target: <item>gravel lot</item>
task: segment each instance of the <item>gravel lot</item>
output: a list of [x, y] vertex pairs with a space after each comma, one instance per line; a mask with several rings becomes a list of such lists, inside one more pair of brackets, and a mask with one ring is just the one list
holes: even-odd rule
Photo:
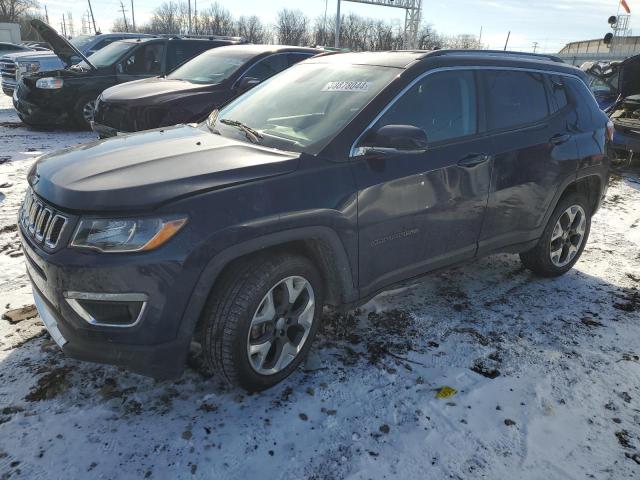
[[[629, 172], [615, 177], [605, 205], [594, 219], [590, 241], [578, 266], [561, 279], [538, 279], [522, 268], [516, 255], [498, 255], [428, 277], [404, 288], [380, 295], [359, 310], [340, 316], [327, 311], [321, 334], [305, 366], [284, 383], [261, 395], [223, 388], [216, 379], [202, 377], [195, 361], [180, 381], [158, 382], [115, 368], [65, 359], [36, 316], [18, 322], [0, 319], [0, 478], [59, 479], [110, 478], [268, 478], [363, 479], [370, 478], [609, 479], [640, 478], [640, 181], [637, 173]], [[92, 140], [89, 132], [35, 132], [21, 126], [6, 97], [0, 97], [0, 312], [32, 304], [14, 220], [24, 192], [26, 172], [38, 154]], [[436, 395], [445, 385], [457, 393], [442, 399]]]

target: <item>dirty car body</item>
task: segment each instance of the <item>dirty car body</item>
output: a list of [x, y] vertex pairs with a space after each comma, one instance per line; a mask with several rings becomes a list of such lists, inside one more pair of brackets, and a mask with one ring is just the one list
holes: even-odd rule
[[[20, 214], [19, 228], [36, 300], [50, 331], [66, 353], [77, 358], [120, 365], [153, 377], [175, 377], [182, 372], [192, 339], [201, 337], [204, 352], [230, 341], [225, 356], [211, 357], [227, 380], [250, 389], [263, 389], [285, 378], [297, 364], [288, 360], [282, 369], [269, 356], [254, 358], [263, 334], [278, 334], [269, 347], [295, 341], [283, 334], [293, 315], [290, 309], [272, 308], [275, 288], [283, 299], [304, 295], [304, 311], [316, 312], [305, 322], [318, 322], [323, 303], [345, 308], [359, 304], [384, 289], [439, 268], [497, 252], [532, 252], [549, 233], [559, 206], [576, 197], [583, 214], [596, 212], [608, 186], [608, 160], [605, 154], [607, 117], [597, 107], [579, 70], [535, 55], [445, 51], [344, 54], [309, 59], [267, 80], [213, 114], [205, 123], [152, 130], [95, 142], [40, 157], [28, 175], [29, 190]], [[212, 314], [238, 281], [252, 283], [250, 307], [233, 307], [224, 315]], [[252, 323], [275, 312], [279, 316], [256, 326], [278, 330], [255, 331]], [[561, 274], [577, 262], [577, 257], [550, 274]], [[244, 321], [224, 327], [237, 312]], [[253, 363], [271, 362], [267, 373]]]

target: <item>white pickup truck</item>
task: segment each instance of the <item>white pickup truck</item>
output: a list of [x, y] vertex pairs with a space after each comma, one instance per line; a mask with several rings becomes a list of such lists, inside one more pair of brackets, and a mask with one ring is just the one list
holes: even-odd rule
[[[26, 52], [17, 52], [5, 55], [0, 58], [0, 69], [2, 90], [7, 95], [12, 96], [15, 88], [22, 75], [45, 71], [61, 69], [65, 67], [63, 62], [53, 51], [28, 51]], [[87, 57], [114, 41], [130, 38], [137, 38], [146, 37], [151, 35], [132, 33], [108, 33], [110, 34], [87, 35], [80, 35], [70, 40], [71, 44]], [[80, 62], [79, 56], [74, 62]]]

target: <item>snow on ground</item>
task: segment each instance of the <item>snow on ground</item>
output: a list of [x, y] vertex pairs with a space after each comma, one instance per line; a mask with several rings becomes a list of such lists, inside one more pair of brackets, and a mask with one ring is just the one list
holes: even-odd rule
[[[428, 277], [405, 288], [380, 295], [359, 310], [344, 316], [327, 313], [315, 349], [306, 365], [281, 385], [257, 396], [223, 388], [216, 380], [203, 378], [195, 365], [177, 382], [158, 382], [112, 367], [83, 363], [65, 358], [34, 317], [15, 324], [0, 319], [0, 478], [157, 478], [262, 478], [365, 479], [369, 478], [608, 479], [640, 478], [640, 179], [631, 172], [613, 182], [605, 206], [594, 219], [591, 238], [583, 257], [574, 270], [558, 280], [538, 279], [522, 268], [516, 255], [498, 255]], [[89, 133], [31, 131], [18, 124], [7, 97], [1, 97], [0, 110], [0, 300], [5, 310], [32, 303], [13, 221], [25, 187], [24, 177], [36, 154], [92, 139]], [[450, 398], [436, 398], [437, 388], [450, 385], [458, 392]]]

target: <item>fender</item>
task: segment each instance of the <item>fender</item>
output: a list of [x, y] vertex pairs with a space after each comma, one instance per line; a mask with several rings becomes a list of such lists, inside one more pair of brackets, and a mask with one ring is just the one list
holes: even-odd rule
[[291, 229], [261, 236], [235, 245], [224, 250], [212, 258], [207, 264], [200, 275], [183, 316], [177, 338], [191, 339], [196, 325], [214, 284], [223, 268], [232, 261], [245, 255], [259, 252], [265, 249], [292, 241], [301, 240], [319, 239], [330, 245], [334, 255], [340, 288], [343, 293], [342, 298], [343, 303], [350, 303], [356, 301], [359, 296], [359, 291], [355, 285], [348, 257], [343, 244], [335, 231], [328, 227], [320, 226], [311, 226]]

